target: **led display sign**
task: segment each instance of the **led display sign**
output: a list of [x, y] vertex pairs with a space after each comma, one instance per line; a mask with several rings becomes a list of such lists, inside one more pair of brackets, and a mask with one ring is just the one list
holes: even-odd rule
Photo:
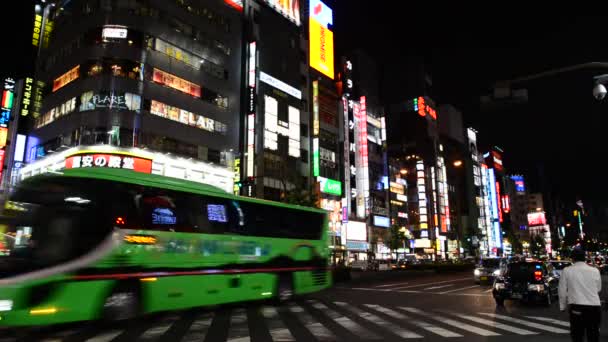
[[388, 228], [390, 225], [390, 220], [388, 217], [375, 215], [373, 217], [373, 222], [374, 226], [383, 227]]
[[528, 225], [531, 226], [535, 226], [544, 225], [546, 224], [546, 220], [545, 213], [543, 212], [533, 212], [535, 213], [530, 213], [527, 215], [528, 219]]
[[395, 182], [390, 182], [390, 192], [400, 195], [404, 195], [404, 192], [405, 190], [403, 185]]
[[500, 153], [496, 151], [491, 151], [492, 163], [496, 171], [501, 171], [503, 170], [503, 166], [502, 157]]
[[118, 25], [104, 25], [104, 26], [102, 30], [102, 39], [107, 42], [107, 39], [126, 39], [127, 37], [128, 31], [127, 27]]
[[347, 224], [347, 231], [346, 229], [347, 240], [363, 241], [367, 241], [367, 227], [365, 222], [349, 221]]
[[331, 9], [320, 0], [310, 0], [309, 35], [310, 61], [310, 66], [330, 78], [334, 80], [334, 63], [333, 40], [333, 33], [330, 27], [333, 23], [333, 14]]
[[323, 177], [319, 177], [317, 178], [320, 183], [320, 191], [323, 193], [331, 194], [332, 195], [341, 196], [342, 194], [342, 189], [341, 182], [339, 181]]
[[71, 69], [67, 72], [55, 79], [53, 83], [52, 92], [54, 92], [70, 83], [75, 80], [79, 77], [79, 73], [80, 65], [77, 65]]
[[16, 162], [21, 162], [24, 160], [24, 156], [26, 145], [26, 136], [21, 134], [17, 134], [15, 151], [14, 160]]
[[230, 6], [239, 11], [242, 11], [243, 9], [243, 0], [224, 0], [225, 3]]
[[300, 17], [300, 0], [262, 0], [266, 3], [271, 7], [275, 9], [275, 10], [298, 26], [300, 26], [301, 22]]
[[127, 155], [122, 155], [102, 153], [85, 153], [67, 157], [65, 161], [65, 169], [84, 168], [106, 168], [129, 169], [137, 172], [148, 173], [152, 173], [152, 160], [144, 158]]
[[13, 105], [14, 93], [15, 81], [11, 78], [7, 78], [4, 82], [4, 88], [2, 92], [2, 97], [0, 119], [0, 127], [7, 127], [10, 120]]
[[8, 128], [0, 127], [0, 148], [2, 148], [5, 146], [6, 146], [8, 135]]
[[516, 190], [519, 193], [524, 193], [525, 191], [525, 186], [524, 177], [521, 175], [512, 175], [511, 178], [514, 181]]
[[259, 77], [260, 81], [280, 90], [300, 100], [302, 99], [302, 95], [301, 91], [280, 80], [273, 77], [267, 74], [260, 70]]

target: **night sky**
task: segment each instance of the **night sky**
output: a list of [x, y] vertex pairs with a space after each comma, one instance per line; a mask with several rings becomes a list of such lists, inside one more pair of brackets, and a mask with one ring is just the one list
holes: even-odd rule
[[[598, 102], [592, 97], [592, 76], [608, 70], [588, 70], [569, 73], [522, 84], [529, 92], [529, 101], [526, 105], [505, 106], [497, 112], [480, 111], [479, 96], [489, 94], [493, 83], [497, 80], [519, 77], [557, 67], [593, 61], [608, 61], [608, 50], [605, 45], [608, 28], [606, 17], [575, 17], [567, 12], [530, 12], [527, 8], [489, 9], [482, 14], [481, 8], [471, 8], [410, 5], [409, 1], [385, 1], [327, 0], [328, 5], [334, 8], [334, 26], [337, 54], [361, 47], [381, 63], [389, 55], [410, 55], [423, 56], [432, 69], [434, 100], [439, 103], [450, 103], [463, 111], [466, 124], [479, 130], [479, 139], [482, 144], [497, 145], [505, 150], [504, 159], [506, 168], [512, 173], [524, 173], [533, 191], [544, 186], [570, 204], [578, 196], [587, 201], [604, 199], [607, 189], [605, 171], [601, 167], [604, 163], [608, 101]], [[13, 1], [10, 6], [17, 6], [11, 11], [1, 11], [3, 23], [13, 22], [12, 28], [3, 32], [6, 41], [11, 42], [11, 49], [5, 49], [0, 71], [0, 76], [13, 75], [21, 77], [28, 73], [33, 1]]]

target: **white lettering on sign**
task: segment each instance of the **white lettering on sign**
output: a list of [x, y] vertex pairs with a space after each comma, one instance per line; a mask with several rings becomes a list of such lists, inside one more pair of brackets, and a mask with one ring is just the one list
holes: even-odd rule
[[72, 168], [80, 168], [81, 166], [81, 157], [79, 156], [74, 156], [72, 160]]
[[352, 130], [354, 129], [354, 122], [351, 120], [349, 120], [349, 129]]
[[354, 143], [350, 143], [350, 151], [352, 152], [356, 152], [356, 144]]
[[94, 162], [95, 166], [100, 167], [104, 167], [107, 163], [107, 161], [105, 157], [103, 156], [99, 156], [95, 158]]
[[123, 164], [122, 168], [127, 169], [134, 169], [134, 160], [133, 158], [125, 157], [123, 160]]
[[356, 197], [357, 195], [357, 189], [355, 188], [351, 188], [351, 195], [352, 197]]
[[351, 174], [352, 176], [356, 176], [356, 167], [352, 165], [350, 166]]
[[109, 158], [108, 167], [113, 168], [121, 168], [121, 158], [118, 156], [110, 156]]
[[346, 61], [346, 66], [347, 70], [352, 70], [352, 62], [349, 60]]
[[93, 156], [84, 156], [82, 159], [82, 167], [92, 167], [93, 165]]

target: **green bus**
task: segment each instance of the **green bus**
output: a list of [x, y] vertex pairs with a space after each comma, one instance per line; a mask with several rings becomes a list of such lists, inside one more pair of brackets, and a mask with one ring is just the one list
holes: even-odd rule
[[147, 313], [260, 299], [288, 300], [295, 295], [308, 294], [331, 286], [331, 276], [328, 268], [327, 215], [323, 210], [236, 196], [213, 187], [194, 182], [118, 169], [87, 168], [70, 170], [31, 177], [23, 181], [5, 205], [0, 230], [0, 326], [9, 327], [44, 325], [95, 319], [126, 319]]

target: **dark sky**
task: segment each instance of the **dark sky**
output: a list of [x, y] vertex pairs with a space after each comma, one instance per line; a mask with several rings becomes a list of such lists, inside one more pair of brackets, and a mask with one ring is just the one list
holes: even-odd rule
[[[603, 199], [608, 188], [602, 167], [607, 125], [608, 101], [598, 102], [591, 95], [592, 84], [591, 77], [604, 70], [591, 70], [574, 72], [522, 84], [529, 92], [529, 102], [525, 105], [505, 107], [500, 112], [480, 112], [478, 96], [489, 93], [494, 81], [522, 76], [556, 67], [594, 61], [608, 61], [608, 49], [604, 47], [608, 30], [607, 17], [577, 17], [568, 12], [535, 12], [514, 4], [507, 8], [467, 8], [434, 4], [427, 6], [412, 5], [410, 1], [386, 1], [327, 0], [334, 11], [334, 25], [337, 53], [354, 48], [364, 48], [382, 64], [386, 56], [422, 55], [432, 68], [433, 90], [436, 102], [453, 104], [463, 111], [466, 123], [480, 130], [479, 140], [483, 143], [501, 146], [505, 151], [505, 166], [513, 172], [521, 172], [527, 175], [533, 188], [538, 188], [542, 182], [570, 202], [576, 195], [586, 199]], [[12, 10], [0, 13], [4, 23], [13, 22], [12, 29], [4, 31], [5, 41], [11, 42], [11, 53], [6, 48], [0, 68], [0, 76], [13, 75], [21, 77], [28, 71], [33, 1], [11, 1]], [[544, 170], [539, 178], [538, 165]]]
[[479, 130], [478, 140], [483, 144], [500, 146], [505, 150], [504, 161], [509, 172], [526, 174], [533, 191], [543, 187], [571, 205], [578, 196], [585, 200], [605, 199], [608, 186], [604, 180], [606, 171], [601, 168], [606, 136], [608, 101], [598, 102], [592, 96], [592, 76], [608, 71], [599, 69], [566, 73], [520, 84], [517, 88], [528, 88], [529, 98], [528, 104], [503, 106], [498, 111], [480, 111], [479, 96], [489, 94], [494, 81], [520, 77], [554, 68], [595, 61], [608, 61], [608, 50], [603, 46], [608, 29], [605, 17], [577, 17], [567, 12], [533, 12], [521, 7], [495, 10], [481, 14], [465, 8], [452, 8], [408, 6], [377, 6], [384, 1], [375, 1], [376, 7], [365, 1], [334, 1], [337, 50], [344, 51], [354, 48], [363, 48], [376, 58], [381, 65], [386, 56], [422, 55], [432, 69], [434, 99], [440, 103], [450, 103], [463, 111], [465, 122]]

